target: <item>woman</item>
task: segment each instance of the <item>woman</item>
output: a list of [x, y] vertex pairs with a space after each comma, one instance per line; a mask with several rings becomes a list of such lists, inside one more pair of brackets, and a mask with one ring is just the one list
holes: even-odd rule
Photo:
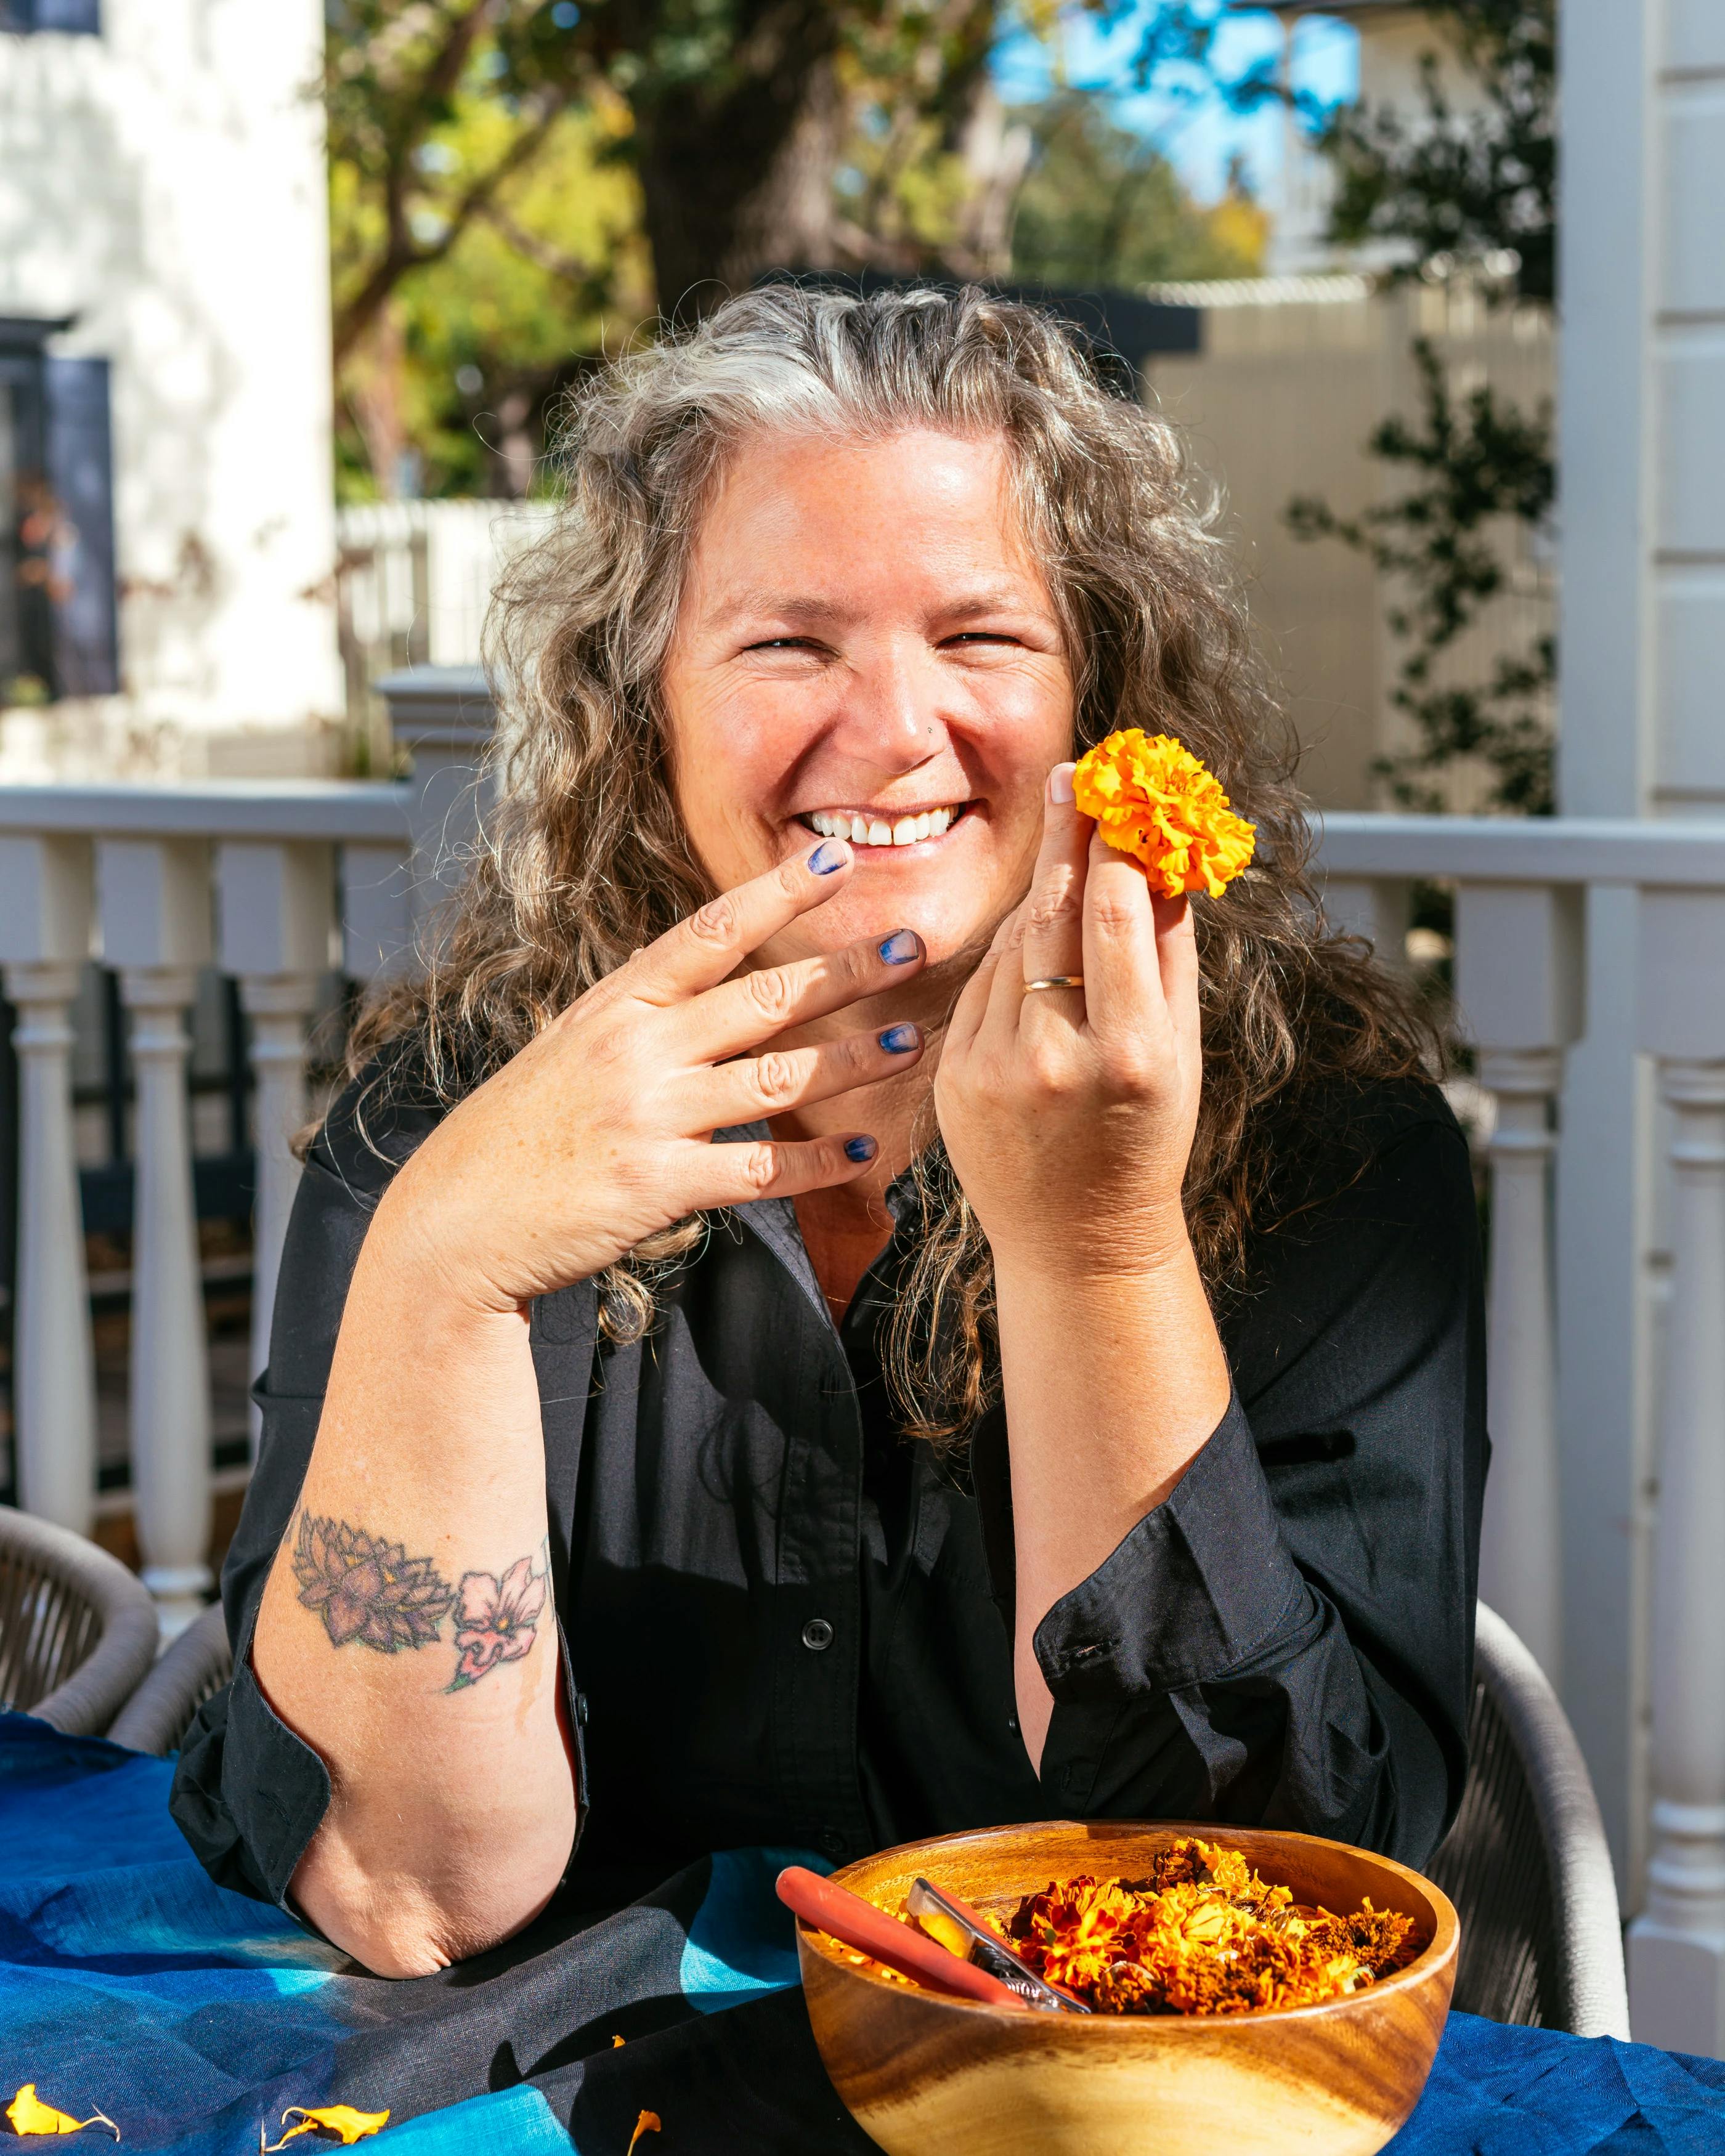
[[[1169, 429], [1098, 387], [1063, 332], [1034, 312], [975, 293], [850, 298], [776, 288], [728, 302], [697, 331], [614, 367], [579, 401], [566, 442], [567, 511], [503, 597], [494, 660], [512, 743], [490, 840], [428, 978], [391, 992], [358, 1029], [353, 1082], [312, 1145], [283, 1262], [259, 1465], [223, 1578], [238, 1673], [186, 1745], [177, 1815], [217, 1877], [286, 1905], [377, 1973], [428, 1973], [506, 1939], [550, 1905], [614, 1907], [711, 1848], [814, 1843], [836, 1859], [921, 1834], [1052, 1815], [1156, 1815], [1287, 1825], [1425, 1859], [1460, 1796], [1484, 1444], [1476, 1243], [1466, 1147], [1425, 1070], [1425, 1034], [1397, 985], [1318, 923], [1301, 871], [1305, 833], [1215, 542], [1192, 509]], [[1164, 902], [1074, 808], [1071, 757], [1112, 727], [1178, 733], [1258, 826], [1258, 861], [1219, 901]]]

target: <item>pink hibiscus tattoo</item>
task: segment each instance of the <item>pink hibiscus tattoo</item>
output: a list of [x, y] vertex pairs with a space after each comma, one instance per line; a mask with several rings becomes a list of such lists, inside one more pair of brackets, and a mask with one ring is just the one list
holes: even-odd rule
[[523, 1557], [501, 1579], [485, 1573], [469, 1572], [462, 1576], [457, 1599], [455, 1643], [459, 1651], [457, 1670], [449, 1691], [464, 1688], [500, 1664], [519, 1660], [530, 1651], [547, 1596], [547, 1573], [533, 1573], [529, 1558]]

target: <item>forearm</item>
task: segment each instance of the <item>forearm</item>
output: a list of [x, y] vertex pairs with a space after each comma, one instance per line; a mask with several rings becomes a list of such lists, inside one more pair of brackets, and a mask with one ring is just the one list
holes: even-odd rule
[[1193, 1251], [1183, 1238], [1166, 1256], [1137, 1271], [1101, 1273], [995, 1260], [1002, 1365], [1009, 1431], [1016, 1556], [1014, 1661], [1020, 1722], [1031, 1760], [1040, 1762], [1053, 1703], [1033, 1649], [1036, 1628], [1050, 1607], [1094, 1572], [1145, 1515], [1165, 1500], [1224, 1415], [1231, 1390], [1228, 1368]]
[[418, 1238], [402, 1232], [399, 1186], [380, 1207], [352, 1280], [305, 1488], [266, 1586], [253, 1644], [253, 1670], [272, 1708], [325, 1759], [333, 1787], [330, 1809], [293, 1877], [295, 1900], [320, 1929], [380, 1974], [416, 1974], [492, 1945], [536, 1914], [562, 1876], [574, 1832], [575, 1794], [569, 1753], [558, 1717], [558, 1644], [547, 1566], [543, 1442], [525, 1315], [468, 1306], [422, 1260]]

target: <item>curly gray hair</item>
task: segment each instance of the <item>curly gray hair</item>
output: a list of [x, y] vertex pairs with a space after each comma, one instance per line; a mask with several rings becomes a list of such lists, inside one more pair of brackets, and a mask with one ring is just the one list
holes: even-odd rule
[[[614, 362], [573, 397], [557, 448], [566, 495], [548, 536], [509, 572], [488, 625], [487, 658], [501, 707], [496, 809], [435, 957], [420, 977], [388, 988], [354, 1029], [350, 1059], [378, 1086], [411, 1065], [440, 1100], [451, 1101], [488, 1075], [573, 999], [713, 894], [684, 834], [670, 788], [659, 685], [702, 510], [730, 458], [761, 434], [876, 437], [916, 426], [1005, 439], [1018, 510], [1060, 609], [1076, 690], [1076, 751], [1122, 726], [1173, 733], [1208, 764], [1260, 834], [1256, 863], [1220, 903], [1197, 899], [1206, 1075], [1186, 1203], [1199, 1257], [1213, 1284], [1239, 1271], [1249, 1225], [1267, 1223], [1276, 1148], [1318, 1082], [1403, 1075], [1429, 1066], [1435, 1045], [1413, 1004], [1359, 945], [1327, 934], [1305, 876], [1309, 834], [1294, 786], [1292, 738], [1255, 672], [1228, 552], [1195, 493], [1175, 429], [1150, 409], [1106, 389], [1076, 336], [1043, 312], [977, 290], [850, 295], [781, 284], [732, 298], [691, 329]], [[963, 1436], [998, 1383], [989, 1254], [929, 1116], [917, 1166], [923, 1211], [911, 1277], [894, 1319], [889, 1361], [909, 1425], [939, 1444]], [[613, 1338], [637, 1337], [651, 1323], [658, 1277], [695, 1246], [698, 1221], [654, 1237], [601, 1279], [602, 1321]]]

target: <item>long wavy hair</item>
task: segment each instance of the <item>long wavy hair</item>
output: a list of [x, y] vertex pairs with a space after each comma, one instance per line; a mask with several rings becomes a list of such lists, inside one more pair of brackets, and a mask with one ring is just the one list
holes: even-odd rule
[[[1284, 1158], [1307, 1148], [1306, 1111], [1319, 1095], [1431, 1069], [1437, 1047], [1413, 999], [1357, 941], [1328, 933], [1306, 876], [1311, 838], [1293, 780], [1296, 745], [1255, 666], [1230, 555], [1167, 421], [1105, 387], [1083, 343], [1045, 313], [978, 290], [848, 295], [778, 285], [732, 299], [687, 331], [618, 360], [576, 395], [557, 444], [565, 497], [547, 536], [511, 569], [495, 599], [485, 641], [500, 716], [486, 833], [422, 971], [388, 986], [361, 1013], [348, 1051], [364, 1106], [405, 1071], [449, 1104], [493, 1073], [570, 1003], [715, 893], [690, 846], [673, 798], [660, 681], [701, 516], [728, 460], [763, 432], [868, 439], [916, 426], [1006, 440], [1018, 511], [1057, 603], [1076, 690], [1077, 751], [1119, 726], [1173, 732], [1208, 764], [1259, 834], [1255, 864], [1219, 903], [1195, 899], [1205, 1055], [1201, 1110], [1184, 1194], [1191, 1235], [1213, 1294], [1242, 1279], [1250, 1235], [1286, 1216]], [[935, 1128], [930, 1101], [915, 1168], [922, 1211], [907, 1280], [892, 1317], [887, 1363], [908, 1428], [942, 1445], [962, 1440], [999, 1388], [991, 1256]], [[650, 1239], [600, 1277], [601, 1325], [614, 1341], [641, 1337], [665, 1281], [705, 1233], [697, 1219]]]

